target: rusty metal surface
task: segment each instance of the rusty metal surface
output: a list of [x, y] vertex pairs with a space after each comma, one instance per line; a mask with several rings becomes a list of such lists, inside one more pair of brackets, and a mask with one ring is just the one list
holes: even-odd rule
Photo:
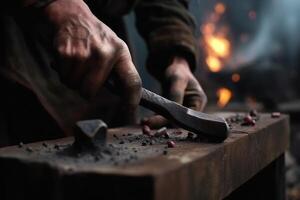
[[[96, 198], [123, 199], [127, 197], [134, 199], [213, 199], [222, 199], [253, 176], [283, 153], [288, 148], [289, 129], [288, 116], [282, 115], [278, 118], [272, 118], [270, 114], [260, 115], [260, 120], [253, 126], [242, 126], [233, 123], [230, 135], [223, 143], [208, 143], [185, 139], [187, 132], [177, 135], [177, 130], [168, 130], [172, 140], [176, 141], [176, 147], [166, 149], [166, 142], [170, 139], [161, 139], [150, 145], [141, 145], [142, 138], [128, 142], [128, 138], [135, 137], [143, 137], [141, 128], [131, 127], [109, 130], [108, 135], [109, 151], [114, 153], [119, 152], [114, 162], [98, 159], [90, 155], [77, 155], [61, 154], [74, 142], [72, 138], [23, 145], [22, 147], [15, 146], [0, 149], [0, 194], [8, 194], [12, 186], [14, 190], [22, 190], [21, 193], [32, 191], [23, 189], [16, 182], [29, 177], [35, 180], [35, 187], [39, 187], [39, 190], [45, 192], [41, 183], [45, 182], [52, 195], [48, 195], [49, 199], [65, 199]], [[129, 156], [137, 156], [126, 163], [125, 159]], [[51, 182], [44, 181], [45, 177]], [[31, 196], [37, 192], [30, 192]]]

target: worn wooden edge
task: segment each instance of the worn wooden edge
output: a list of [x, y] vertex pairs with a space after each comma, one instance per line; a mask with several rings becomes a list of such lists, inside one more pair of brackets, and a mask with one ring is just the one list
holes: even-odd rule
[[[224, 185], [224, 189], [221, 195], [222, 199], [228, 195], [242, 184], [253, 177], [256, 173], [260, 171], [281, 155], [288, 149], [289, 145], [289, 136], [290, 130], [289, 121], [289, 117], [286, 115], [282, 116], [278, 123], [273, 123], [266, 127], [259, 130], [259, 134], [250, 134], [245, 137], [240, 138], [237, 143], [229, 144], [224, 145], [224, 177], [223, 181]], [[252, 146], [257, 148], [248, 149], [247, 146]]]
[[99, 174], [95, 172], [73, 173], [63, 173], [60, 169], [51, 167], [49, 164], [34, 162], [30, 163], [10, 158], [7, 159], [0, 161], [0, 168], [2, 173], [5, 172], [4, 176], [1, 177], [0, 182], [0, 190], [1, 198], [6, 199], [41, 199], [45, 200], [64, 199], [70, 199], [74, 200], [81, 199], [142, 199], [153, 199], [154, 192], [154, 178], [151, 176], [123, 176], [121, 177], [115, 174], [102, 174], [99, 180]]
[[[141, 163], [128, 165], [129, 166], [110, 166], [108, 172], [105, 168], [103, 171], [105, 174], [110, 172], [114, 173], [121, 168], [125, 172], [121, 174], [131, 174], [130, 172], [134, 171], [134, 174], [145, 175], [159, 175], [171, 170], [175, 170], [179, 167], [183, 167], [191, 162], [199, 159], [201, 160], [213, 152], [221, 150], [222, 151], [225, 146], [231, 145], [236, 142], [240, 140], [244, 140], [245, 138], [252, 137], [252, 133], [258, 130], [251, 130], [249, 134], [241, 133], [234, 133], [230, 134], [229, 138], [224, 141], [224, 143], [189, 143], [188, 147], [183, 147], [185, 141], [177, 145], [178, 148], [170, 149], [169, 155], [150, 158]], [[38, 162], [35, 160], [31, 159], [30, 154], [23, 154], [19, 155], [20, 149], [15, 146], [8, 147], [0, 148], [0, 158], [13, 158], [15, 157], [22, 160], [26, 161]], [[270, 126], [274, 126], [277, 122], [284, 121], [285, 125], [284, 129], [287, 131], [285, 139], [288, 140], [288, 133], [289, 129], [288, 122], [288, 116], [282, 115], [280, 118], [272, 120], [272, 123], [269, 123], [262, 127], [259, 127], [259, 129], [264, 130]], [[63, 138], [64, 139], [52, 140], [47, 143], [52, 143], [67, 144], [73, 141], [73, 137]], [[111, 129], [109, 132], [109, 139], [112, 134], [120, 132], [124, 128], [120, 128], [116, 129]], [[43, 142], [39, 142], [35, 143], [29, 144], [33, 149], [36, 146], [41, 146]], [[102, 172], [102, 168], [100, 166], [101, 170], [97, 169], [89, 169], [88, 171]], [[52, 167], [57, 167], [63, 170], [66, 169], [56, 165]], [[80, 171], [85, 171], [85, 169], [73, 169], [73, 171], [79, 170]], [[162, 163], [164, 164], [164, 168], [159, 167]], [[146, 164], [149, 168], [144, 168]], [[157, 162], [153, 162], [153, 160], [157, 160]], [[139, 128], [135, 131], [138, 132]], [[287, 148], [288, 146], [283, 147]]]
[[[75, 173], [79, 173], [83, 176], [89, 174], [114, 177], [121, 175], [125, 178], [131, 178], [137, 176], [143, 176], [149, 179], [151, 184], [154, 184], [155, 195], [154, 199], [191, 199], [195, 198], [204, 199], [221, 199], [229, 194], [243, 183], [250, 179], [253, 175], [266, 166], [288, 148], [289, 140], [289, 117], [283, 114], [279, 119], [273, 119], [264, 125], [258, 126], [257, 130], [253, 129], [249, 134], [239, 133], [231, 134], [229, 138], [223, 143], [219, 144], [213, 144], [203, 143], [199, 144], [193, 143], [187, 146], [184, 152], [179, 144], [178, 148], [173, 148], [167, 156], [160, 156], [156, 158], [147, 159], [141, 164], [130, 165], [125, 167], [112, 167], [108, 169], [75, 169], [71, 172], [67, 169], [55, 166], [49, 166], [53, 170], [57, 170], [60, 175], [64, 173], [66, 177]], [[250, 149], [244, 148], [250, 145], [255, 146], [262, 142], [265, 143], [261, 148]], [[12, 159], [13, 155], [3, 155], [3, 149], [0, 149], [0, 158]], [[237, 162], [244, 159], [248, 155], [256, 159], [250, 159], [245, 162]], [[73, 138], [68, 138], [61, 141], [69, 143]], [[32, 162], [27, 158], [23, 158], [21, 162]], [[201, 171], [197, 170], [193, 170], [193, 168], [201, 168], [206, 170]], [[109, 132], [117, 132], [122, 129], [114, 129]], [[16, 147], [7, 147], [10, 151]], [[31, 161], [36, 164], [46, 164]], [[32, 145], [40, 145], [40, 143], [36, 143]], [[236, 151], [241, 148], [244, 151]], [[238, 172], [237, 173], [237, 169], [242, 169]], [[222, 187], [219, 186], [223, 183]]]

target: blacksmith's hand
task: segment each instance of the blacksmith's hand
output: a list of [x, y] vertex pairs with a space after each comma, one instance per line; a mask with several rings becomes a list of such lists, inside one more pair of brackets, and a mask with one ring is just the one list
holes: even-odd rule
[[[200, 84], [191, 71], [188, 62], [183, 58], [175, 57], [170, 65], [166, 69], [163, 77], [159, 79], [162, 85], [163, 91], [163, 96], [167, 97], [167, 98], [185, 106], [193, 109], [198, 111], [202, 111], [206, 104], [207, 98]], [[156, 115], [149, 118], [143, 119], [142, 123], [149, 125], [152, 128], [158, 128], [167, 125], [168, 121], [160, 115]]]
[[81, 0], [56, 0], [50, 4], [44, 9], [46, 16], [55, 28], [55, 35], [54, 44], [59, 56], [62, 59], [59, 72], [63, 81], [69, 86], [79, 91], [84, 96], [90, 98], [95, 96], [110, 74], [115, 78], [115, 84], [122, 93], [122, 101], [129, 107], [135, 108], [139, 103], [141, 95], [141, 80], [132, 60], [128, 47], [110, 28], [94, 16], [86, 4]]

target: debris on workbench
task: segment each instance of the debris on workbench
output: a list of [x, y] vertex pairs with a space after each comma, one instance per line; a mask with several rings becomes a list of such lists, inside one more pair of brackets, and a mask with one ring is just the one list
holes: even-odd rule
[[183, 132], [180, 130], [176, 130], [172, 133], [176, 135], [181, 135]]
[[187, 138], [188, 140], [192, 140], [196, 138], [197, 136], [197, 135], [191, 132], [188, 132]]
[[244, 118], [244, 120], [242, 124], [244, 126], [253, 126], [257, 123], [256, 122], [250, 115], [246, 115]]
[[250, 116], [253, 117], [257, 117], [258, 115], [258, 114], [257, 110], [251, 110], [249, 113]]
[[119, 137], [115, 134], [113, 134], [113, 136], [114, 138], [119, 139]]
[[[164, 155], [168, 155], [169, 151], [168, 149], [176, 147], [176, 143], [182, 141], [187, 141], [200, 142], [197, 140], [197, 135], [193, 133], [189, 133], [183, 130], [162, 128], [158, 130], [151, 130], [149, 126], [149, 129], [143, 125], [141, 133], [132, 133], [112, 134], [110, 143], [105, 144], [101, 143], [96, 143], [97, 148], [87, 151], [79, 151], [70, 144], [67, 145], [48, 142], [50, 143], [41, 142], [39, 146], [34, 146], [34, 148], [27, 146], [23, 149], [32, 156], [38, 156], [43, 155], [44, 158], [48, 160], [61, 160], [67, 164], [74, 163], [79, 165], [88, 163], [98, 165], [121, 166], [125, 164], [129, 164], [139, 162], [149, 157]], [[152, 134], [145, 134], [145, 130], [150, 131]], [[25, 144], [20, 143], [22, 147]], [[154, 138], [154, 133], [156, 134]]]
[[24, 145], [23, 141], [22, 143], [21, 141], [18, 145], [19, 148], [22, 148]]
[[149, 126], [147, 125], [143, 125], [143, 126], [142, 130], [143, 134], [150, 136], [151, 136], [151, 130]]
[[281, 113], [279, 112], [273, 112], [271, 115], [272, 118], [279, 118], [281, 115]]
[[60, 149], [59, 145], [55, 144], [54, 148], [58, 150]]
[[169, 148], [174, 148], [176, 146], [175, 142], [171, 140], [172, 141], [168, 141], [167, 144]]
[[[149, 126], [144, 124], [139, 133], [125, 132], [118, 134], [114, 133], [112, 135], [110, 143], [102, 144], [104, 143], [96, 143], [96, 148], [88, 152], [79, 152], [71, 145], [66, 145], [54, 143], [41, 143], [38, 149], [35, 145], [34, 150], [30, 147], [24, 148], [24, 151], [30, 152], [32, 156], [44, 154], [48, 156], [48, 160], [54, 158], [63, 160], [67, 163], [71, 162], [79, 164], [90, 163], [114, 166], [119, 166], [125, 164], [135, 163], [141, 161], [145, 158], [162, 155], [167, 155], [172, 151], [171, 148], [177, 147], [177, 143], [184, 142], [203, 142], [207, 141], [204, 136], [202, 137], [192, 132], [190, 132], [180, 129], [167, 129], [165, 126], [157, 130], [152, 130]], [[249, 126], [253, 126], [259, 119], [259, 114], [254, 110], [247, 113], [241, 114], [236, 114], [227, 118], [226, 120], [229, 126], [234, 126], [234, 127], [246, 125]], [[23, 147], [23, 142], [18, 145]]]
[[146, 146], [148, 144], [146, 142], [142, 142], [142, 146]]
[[44, 142], [42, 143], [43, 147], [47, 148], [48, 147], [47, 143]]
[[250, 112], [242, 114], [239, 113], [226, 119], [227, 122], [230, 128], [232, 129], [233, 125], [248, 126], [255, 126], [257, 121], [259, 121], [259, 115], [257, 111], [255, 110], [251, 110]]
[[167, 128], [165, 127], [161, 127], [163, 128], [158, 129], [155, 134], [154, 136], [156, 137], [160, 137], [166, 135], [167, 133]]
[[34, 150], [30, 147], [26, 147], [26, 151], [32, 153], [33, 151]]
[[170, 137], [170, 135], [166, 132], [163, 136], [164, 138], [169, 139]]

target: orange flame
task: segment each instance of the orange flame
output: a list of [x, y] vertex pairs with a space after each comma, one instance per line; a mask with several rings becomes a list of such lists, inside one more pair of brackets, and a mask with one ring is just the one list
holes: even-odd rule
[[231, 90], [230, 90], [226, 88], [219, 88], [217, 91], [218, 101], [217, 103], [219, 107], [223, 108], [224, 107], [228, 104], [232, 97], [232, 93]]
[[226, 32], [227, 28], [223, 26], [221, 30], [217, 25], [219, 21], [222, 14], [226, 11], [226, 8], [225, 4], [221, 3], [217, 3], [214, 8], [214, 12], [210, 15], [207, 21], [201, 28], [201, 30], [203, 34], [203, 40], [204, 48], [206, 52], [207, 56], [205, 60], [208, 67], [211, 72], [218, 72], [222, 70], [224, 63], [229, 56], [230, 56], [231, 50], [231, 46], [230, 42], [226, 37]]
[[232, 82], [236, 83], [240, 81], [241, 78], [239, 74], [235, 73], [234, 74], [233, 73], [231, 77], [232, 81]]
[[226, 10], [226, 6], [222, 3], [218, 3], [214, 6], [216, 7], [214, 8], [216, 13], [220, 15], [224, 13]]
[[227, 58], [230, 54], [230, 43], [227, 39], [223, 37], [210, 35], [211, 36], [206, 36], [205, 39], [206, 42], [209, 47], [213, 52], [217, 56], [223, 58]]
[[206, 59], [206, 62], [209, 67], [209, 68], [211, 72], [217, 72], [221, 71], [222, 67], [222, 64], [220, 60], [216, 57], [212, 56], [208, 56]]

